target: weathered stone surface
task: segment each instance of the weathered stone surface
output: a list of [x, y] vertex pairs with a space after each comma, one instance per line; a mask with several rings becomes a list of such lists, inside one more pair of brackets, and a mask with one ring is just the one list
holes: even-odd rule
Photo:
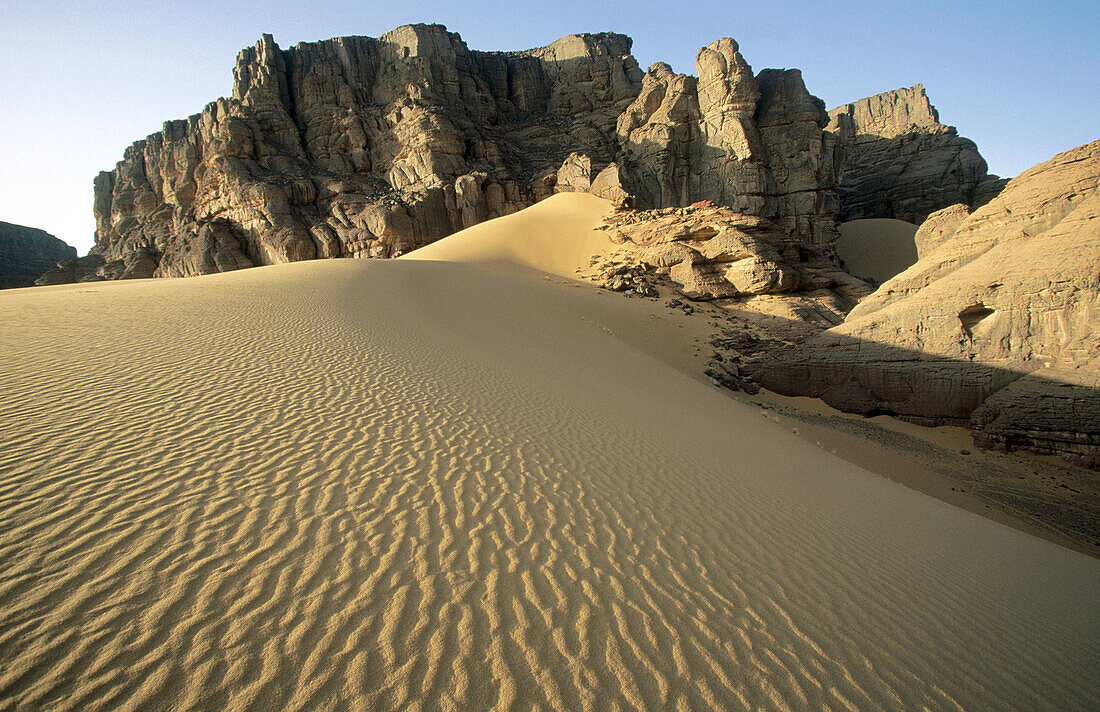
[[999, 193], [1006, 181], [988, 173], [987, 165], [971, 140], [958, 136], [956, 128], [940, 123], [938, 113], [929, 101], [922, 85], [918, 85], [872, 96], [830, 110], [828, 129], [839, 139], [843, 156], [843, 170], [839, 187], [842, 221], [866, 218], [894, 218], [920, 224], [933, 212], [958, 203], [977, 209]]
[[804, 342], [796, 352], [779, 353], [761, 362], [755, 377], [780, 392], [821, 397], [836, 407], [857, 412], [891, 412], [923, 423], [973, 424], [981, 442], [1060, 453], [1097, 464], [1100, 430], [1095, 417], [1082, 417], [1081, 409], [1096, 401], [1095, 382], [1100, 369], [1100, 147], [1099, 141], [1063, 153], [1012, 180], [997, 198], [963, 218], [960, 210], [933, 218], [937, 230], [959, 220], [950, 237], [942, 238], [912, 267], [886, 283], [851, 312], [843, 324]]
[[775, 224], [763, 218], [737, 213], [730, 208], [703, 201], [692, 206], [646, 211], [621, 210], [607, 218], [607, 228], [613, 241], [621, 245], [620, 256], [670, 278], [683, 296], [696, 301], [717, 301], [721, 306], [747, 313], [757, 311], [775, 315], [775, 304], [754, 298], [764, 295], [783, 296], [792, 302], [809, 298], [817, 304], [829, 293], [827, 300], [835, 307], [808, 320], [822, 328], [837, 324], [859, 299], [871, 292], [867, 285], [844, 272], [817, 249], [784, 232]]
[[[704, 199], [771, 222], [776, 229], [831, 256], [838, 210], [839, 151], [822, 103], [807, 91], [799, 71], [766, 69], [756, 75], [728, 37], [699, 50], [696, 77], [677, 75], [660, 62], [643, 75], [630, 53], [631, 39], [612, 33], [570, 35], [542, 48], [508, 53], [471, 51], [458, 35], [439, 25], [409, 25], [376, 38], [347, 37], [281, 48], [267, 35], [237, 57], [232, 94], [130, 146], [115, 169], [95, 179], [96, 254], [103, 258], [102, 277], [152, 276], [185, 276], [302, 259], [394, 256], [484, 220], [506, 215], [562, 190], [588, 190], [621, 204], [646, 208], [683, 207]], [[886, 111], [860, 111], [858, 102], [851, 110], [842, 135], [859, 146]], [[848, 169], [849, 180], [872, 185], [883, 170], [873, 160], [896, 161], [894, 153], [870, 153]]]
[[59, 261], [76, 259], [77, 254], [76, 249], [50, 234], [40, 229], [0, 221], [0, 288], [11, 288], [32, 286], [36, 280], [48, 271], [56, 267]]
[[569, 155], [563, 163], [556, 175], [555, 192], [588, 192], [591, 187], [591, 162], [588, 156], [574, 152]]
[[623, 207], [630, 202], [631, 197], [622, 186], [620, 172], [617, 163], [611, 163], [597, 174], [592, 180], [589, 190], [592, 194], [610, 201], [617, 207]]
[[547, 194], [544, 176], [575, 151], [606, 167], [617, 151], [612, 128], [616, 117], [637, 94], [642, 74], [630, 54], [630, 39], [616, 34], [570, 35], [546, 47], [519, 53], [473, 52], [457, 35], [436, 24], [400, 27], [380, 38], [348, 37], [280, 49], [268, 35], [238, 56], [232, 98], [215, 101], [197, 116], [165, 124], [163, 131], [133, 145], [113, 172], [101, 174], [95, 183], [96, 253], [104, 258], [104, 277], [146, 276], [151, 260], [154, 276], [187, 276], [263, 264], [327, 257], [389, 257], [485, 220], [512, 212]]
[[1039, 369], [1018, 379], [990, 396], [970, 416], [975, 442], [982, 447], [1004, 450], [1028, 450], [1039, 454], [1056, 455], [1092, 468], [1100, 468], [1100, 370], [1074, 369], [1070, 370], [1053, 367]]
[[822, 130], [828, 121], [822, 102], [808, 93], [797, 70], [765, 70], [755, 76], [733, 40], [725, 37], [700, 50], [696, 60], [698, 78], [675, 74], [666, 63], [653, 64], [643, 78], [640, 94], [619, 118], [617, 128], [620, 145], [624, 188], [635, 196], [635, 205], [644, 208], [681, 207], [703, 199], [728, 206], [740, 213], [771, 219], [780, 229], [804, 242], [827, 250], [836, 239], [835, 218], [838, 206], [834, 193], [838, 167], [833, 135]]
[[938, 248], [946, 241], [950, 239], [961, 224], [970, 216], [971, 208], [965, 204], [959, 203], [932, 213], [919, 227], [914, 237], [916, 245], [918, 259], [925, 257]]

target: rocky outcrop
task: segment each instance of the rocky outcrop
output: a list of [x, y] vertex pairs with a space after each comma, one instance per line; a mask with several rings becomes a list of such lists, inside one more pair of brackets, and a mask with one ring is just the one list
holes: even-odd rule
[[796, 70], [765, 70], [755, 76], [733, 40], [721, 39], [698, 52], [698, 78], [674, 75], [666, 65], [655, 65], [644, 77], [630, 53], [631, 39], [617, 34], [570, 35], [542, 48], [510, 53], [470, 51], [459, 36], [438, 25], [403, 26], [379, 38], [345, 37], [282, 49], [267, 35], [237, 58], [232, 97], [216, 101], [188, 120], [167, 122], [162, 131], [132, 145], [114, 171], [102, 173], [95, 181], [96, 246], [100, 276], [185, 276], [295, 260], [334, 257], [389, 257], [565, 190], [588, 190], [623, 205], [634, 202], [643, 207], [681, 207], [704, 198], [771, 222], [780, 230], [827, 252], [835, 236], [837, 160], [822, 103], [807, 92]]
[[617, 124], [625, 189], [634, 195], [637, 208], [683, 207], [704, 199], [730, 207], [738, 213], [769, 219], [783, 231], [806, 244], [829, 250], [835, 238], [837, 163], [832, 135], [822, 130], [828, 122], [823, 103], [807, 91], [798, 70], [764, 70], [756, 76], [732, 39], [724, 38], [700, 50], [695, 61], [699, 78], [675, 74], [666, 63], [652, 65], [643, 79], [641, 93], [619, 118]]
[[[76, 259], [59, 260], [53, 268], [34, 281], [34, 285], [41, 286], [86, 282], [102, 281], [108, 278], [98, 272], [104, 266], [106, 261], [99, 255], [93, 253]], [[111, 271], [105, 272], [112, 275]]]
[[[683, 207], [704, 199], [768, 221], [779, 231], [830, 256], [835, 239], [841, 159], [838, 140], [850, 149], [846, 175], [851, 211], [910, 214], [928, 175], [944, 173], [939, 159], [949, 154], [971, 174], [972, 145], [935, 123], [933, 109], [907, 123], [896, 118], [903, 109], [916, 116], [919, 102], [856, 102], [830, 131], [823, 103], [808, 92], [798, 70], [767, 69], [755, 74], [732, 39], [723, 38], [698, 51], [696, 77], [674, 74], [667, 64], [655, 63], [644, 76], [631, 54], [631, 39], [612, 33], [568, 35], [547, 46], [521, 52], [478, 52], [440, 25], [410, 25], [376, 38], [344, 37], [281, 49], [268, 35], [238, 55], [231, 95], [131, 146], [113, 171], [101, 173], [94, 182], [97, 274], [104, 277], [185, 276], [295, 260], [340, 257], [391, 257], [488, 219], [505, 215], [561, 191], [587, 190], [620, 204], [649, 209]], [[859, 195], [889, 180], [891, 192], [881, 205]], [[904, 147], [887, 150], [870, 139], [875, 130]], [[897, 166], [919, 148], [921, 168]], [[963, 202], [974, 206], [977, 194], [970, 188]]]
[[618, 150], [610, 126], [640, 88], [641, 73], [630, 54], [631, 40], [618, 34], [571, 35], [543, 48], [517, 53], [471, 52], [457, 35], [437, 25], [404, 26], [379, 38], [348, 37], [280, 49], [268, 35], [238, 56], [232, 97], [209, 104], [200, 115], [165, 124], [163, 131], [131, 146], [115, 170], [95, 179], [96, 253], [104, 259], [103, 276], [186, 276], [279, 262], [328, 257], [388, 257], [477, 223], [521, 208], [538, 198], [540, 177], [576, 150], [602, 170]]
[[839, 140], [844, 157], [839, 189], [841, 221], [869, 218], [896, 218], [920, 225], [931, 213], [954, 204], [962, 203], [973, 209], [985, 204], [999, 193], [1006, 181], [988, 173], [987, 165], [972, 141], [959, 136], [955, 128], [941, 123], [922, 85], [886, 92], [829, 110], [829, 129]]
[[1100, 148], [1099, 141], [1063, 153], [1012, 180], [998, 197], [969, 215], [959, 208], [935, 216], [921, 230], [926, 236], [918, 263], [885, 284], [852, 311], [843, 324], [805, 341], [796, 352], [778, 350], [757, 364], [756, 378], [780, 393], [817, 396], [841, 409], [863, 413], [890, 412], [921, 423], [972, 425], [980, 443], [1058, 453], [1095, 466], [1100, 464], [1100, 401], [1097, 390], [1100, 367]]
[[77, 255], [76, 249], [43, 230], [4, 222], [0, 222], [0, 288], [11, 288], [32, 286], [37, 278], [56, 266], [60, 260], [75, 259]]
[[591, 275], [604, 282], [623, 273], [619, 267], [636, 265], [671, 279], [680, 295], [694, 301], [707, 301], [745, 313], [775, 314], [776, 304], [763, 297], [783, 297], [788, 312], [810, 304], [814, 305], [800, 319], [821, 329], [840, 323], [847, 312], [872, 290], [863, 282], [848, 275], [818, 249], [804, 243], [764, 218], [743, 214], [706, 200], [684, 208], [669, 208], [646, 211], [620, 210], [607, 217], [605, 229], [613, 243], [620, 245], [612, 262], [599, 267], [606, 273]]

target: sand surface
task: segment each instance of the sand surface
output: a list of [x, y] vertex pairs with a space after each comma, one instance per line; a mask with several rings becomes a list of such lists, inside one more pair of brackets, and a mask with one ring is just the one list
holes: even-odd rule
[[425, 260], [526, 267], [548, 274], [573, 278], [578, 268], [587, 268], [592, 255], [614, 248], [606, 232], [594, 229], [609, 211], [609, 202], [587, 193], [566, 193], [553, 196], [517, 213], [479, 224], [405, 255], [402, 259]]
[[[676, 355], [693, 350], [692, 329], [653, 306], [523, 268], [407, 259], [299, 263], [192, 279], [85, 284], [0, 293], [0, 710], [799, 710], [968, 709], [1086, 710], [1100, 708], [1100, 562], [933, 499], [839, 459], [706, 383]], [[566, 197], [554, 201], [595, 223], [585, 206]]]
[[897, 219], [861, 219], [847, 222], [839, 225], [840, 237], [836, 244], [837, 252], [847, 268], [852, 274], [882, 283], [902, 272], [917, 262], [917, 252], [914, 237], [919, 226]]

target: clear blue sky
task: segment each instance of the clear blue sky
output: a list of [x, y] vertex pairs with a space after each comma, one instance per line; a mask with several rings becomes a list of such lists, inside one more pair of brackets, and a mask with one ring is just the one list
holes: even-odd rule
[[661, 59], [680, 72], [692, 73], [697, 48], [725, 35], [736, 39], [752, 68], [793, 67], [802, 69], [808, 87], [830, 107], [882, 91], [923, 82], [943, 121], [976, 141], [994, 173], [1011, 176], [1061, 151], [1100, 137], [1100, 1], [975, 2], [910, 1], [900, 2], [580, 2], [565, 0], [537, 4], [497, 1], [341, 2], [272, 0], [265, 3], [72, 1], [68, 2], [0, 0], [0, 220], [41, 227], [85, 251], [92, 245], [91, 182], [97, 171], [113, 168], [127, 145], [159, 129], [164, 121], [197, 113], [207, 102], [230, 92], [236, 53], [269, 32], [282, 47], [342, 35], [377, 35], [408, 22], [440, 22], [461, 35], [472, 49], [511, 50], [543, 45], [572, 32], [616, 31], [634, 38], [634, 53], [643, 68]]

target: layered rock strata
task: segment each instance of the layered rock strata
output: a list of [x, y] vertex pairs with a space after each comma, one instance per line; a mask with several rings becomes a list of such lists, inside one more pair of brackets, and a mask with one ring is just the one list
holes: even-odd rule
[[795, 353], [779, 349], [759, 361], [754, 375], [768, 387], [783, 393], [816, 396], [839, 408], [862, 413], [889, 412], [921, 423], [973, 425], [979, 443], [1060, 454], [1093, 466], [1100, 465], [1100, 255], [1100, 144], [1099, 140], [1061, 154], [1013, 179], [997, 198], [971, 213], [964, 205], [934, 215], [920, 230], [921, 258], [914, 266], [886, 283], [851, 311], [844, 323], [805, 341]]
[[954, 127], [942, 124], [922, 85], [918, 85], [871, 96], [830, 110], [828, 128], [836, 136], [843, 154], [843, 169], [839, 185], [840, 221], [868, 218], [895, 218], [919, 225], [933, 212], [954, 204], [962, 203], [973, 209], [983, 205], [997, 195], [1007, 181], [991, 174], [973, 142], [959, 135]]
[[788, 235], [827, 251], [835, 238], [837, 159], [823, 104], [808, 93], [797, 70], [764, 70], [755, 76], [733, 40], [723, 38], [698, 52], [698, 78], [675, 75], [661, 63], [643, 75], [630, 53], [631, 39], [617, 34], [569, 35], [544, 48], [509, 53], [470, 51], [459, 36], [438, 25], [403, 26], [379, 38], [347, 37], [280, 49], [268, 35], [238, 56], [233, 93], [186, 120], [165, 123], [164, 130], [132, 145], [114, 171], [102, 173], [95, 182], [97, 274], [106, 277], [186, 276], [293, 260], [334, 257], [389, 257], [482, 221], [510, 213], [561, 190], [588, 190], [616, 202], [654, 208], [684, 206], [704, 198], [771, 222]]
[[35, 280], [54, 267], [61, 260], [71, 260], [77, 257], [76, 249], [50, 234], [40, 229], [0, 221], [0, 288], [28, 287], [34, 284]]

